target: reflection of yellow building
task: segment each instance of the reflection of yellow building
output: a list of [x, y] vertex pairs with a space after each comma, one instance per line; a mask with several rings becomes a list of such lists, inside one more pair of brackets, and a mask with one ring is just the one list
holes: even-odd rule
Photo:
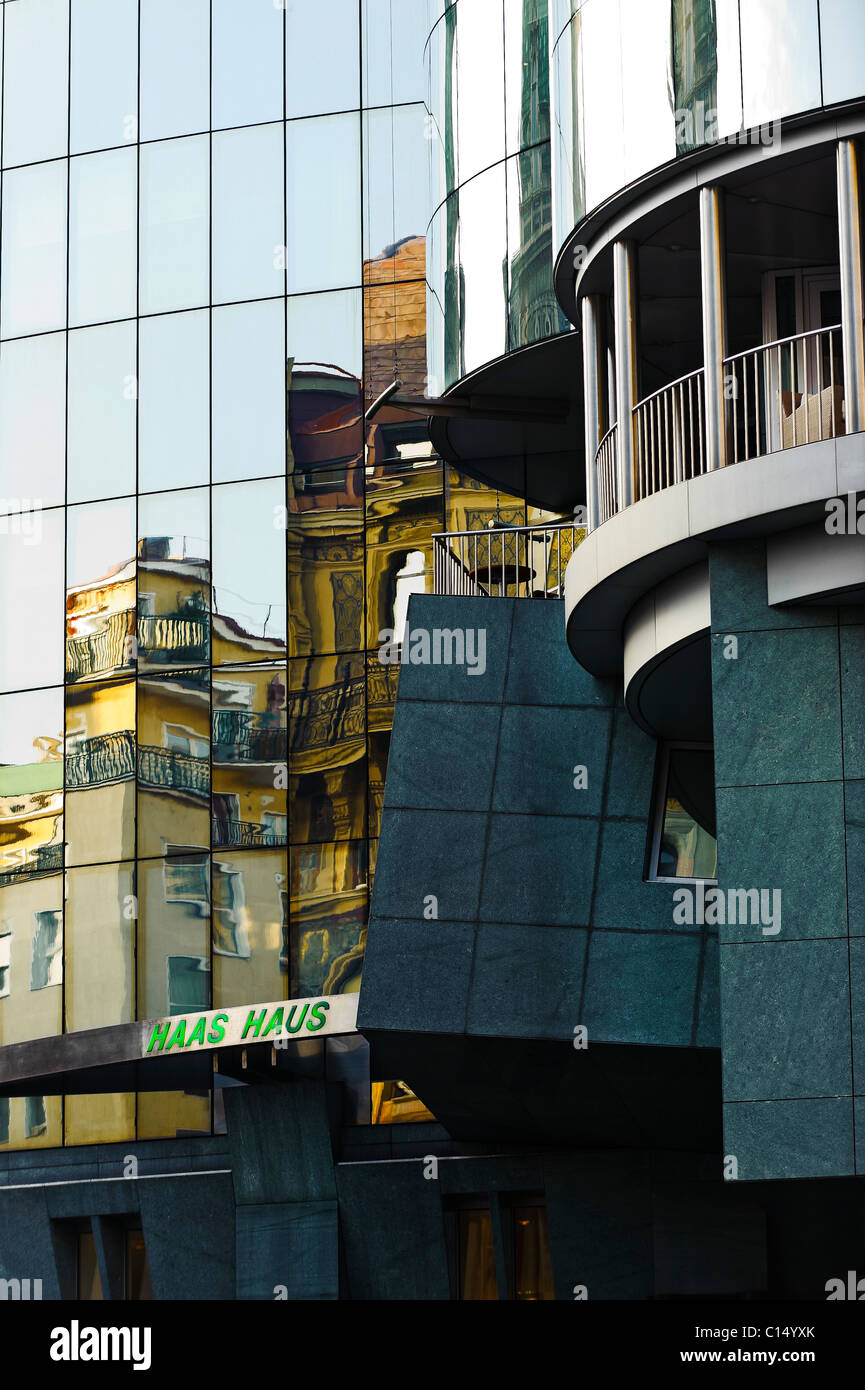
[[119, 565], [107, 575], [95, 582], [68, 588], [66, 599], [66, 671], [68, 680], [80, 680], [127, 670], [134, 664], [135, 648], [136, 570], [135, 561], [130, 560]]

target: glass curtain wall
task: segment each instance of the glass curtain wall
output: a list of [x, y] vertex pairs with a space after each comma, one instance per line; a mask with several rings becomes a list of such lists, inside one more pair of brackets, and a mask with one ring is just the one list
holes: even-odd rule
[[[200, 1009], [359, 989], [397, 673], [376, 658], [382, 629], [401, 630], [410, 593], [431, 590], [433, 532], [527, 517], [526, 506], [448, 471], [432, 453], [424, 419], [386, 409], [364, 430], [363, 408], [397, 375], [414, 395], [429, 392], [426, 313], [429, 119], [423, 95], [427, 0], [283, 0], [21, 0], [0, 5], [0, 167], [0, 1045]], [[0, 1100], [0, 1149], [205, 1133], [222, 1124], [218, 1087], [207, 1072], [197, 1091]], [[396, 1081], [372, 1096], [376, 1119], [423, 1118], [423, 1107]], [[346, 1039], [316, 1042], [320, 1071], [347, 1076]], [[356, 1087], [356, 1120], [370, 1117], [369, 1087]]]

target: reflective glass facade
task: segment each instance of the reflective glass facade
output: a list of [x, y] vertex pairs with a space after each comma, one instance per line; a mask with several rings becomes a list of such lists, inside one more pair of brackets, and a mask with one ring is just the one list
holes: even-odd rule
[[[424, 418], [384, 409], [365, 431], [363, 409], [398, 375], [413, 396], [428, 392], [426, 310], [429, 126], [424, 99], [425, 1], [337, 0], [319, 8], [261, 0], [22, 0], [0, 7], [3, 46], [0, 378], [0, 1045], [209, 1007], [359, 989], [397, 672], [376, 659], [381, 630], [402, 630], [409, 593], [431, 589], [432, 533], [536, 513], [448, 470], [430, 449]], [[45, 1119], [31, 1124], [24, 1099], [11, 1099], [4, 1148], [208, 1132], [220, 1121], [219, 1091], [36, 1099]], [[372, 1104], [379, 1120], [424, 1107], [379, 1083]], [[522, 131], [515, 116], [499, 155], [532, 144], [545, 130]], [[546, 32], [535, 15], [534, 59], [545, 53]], [[541, 110], [523, 101], [523, 124]]]
[[427, 45], [428, 93], [432, 216], [428, 241], [428, 317], [430, 375], [437, 391], [501, 354], [562, 332], [570, 327], [556, 302], [552, 280], [548, 0], [456, 0], [433, 26]]
[[554, 239], [557, 249], [578, 222], [611, 195], [658, 166], [701, 146], [787, 117], [859, 98], [865, 84], [865, 9], [849, 0], [765, 0], [741, 5], [738, 0], [552, 0], [552, 32]]

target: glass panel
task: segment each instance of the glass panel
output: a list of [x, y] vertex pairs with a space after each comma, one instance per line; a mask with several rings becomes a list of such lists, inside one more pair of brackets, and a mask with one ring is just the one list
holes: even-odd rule
[[70, 164], [69, 326], [132, 317], [136, 311], [136, 230], [137, 158], [135, 149], [122, 149], [73, 159]]
[[134, 1017], [134, 954], [135, 882], [133, 864], [115, 864], [73, 869], [67, 873], [65, 964], [66, 974], [65, 1010], [67, 1031], [110, 1026], [132, 1021]]
[[350, 655], [291, 661], [290, 670], [289, 768], [291, 796], [290, 826], [292, 843], [298, 844], [360, 838], [366, 835], [366, 750], [365, 661], [363, 652]]
[[333, 843], [291, 847], [292, 989], [293, 997], [357, 992], [362, 966], [368, 904], [367, 881], [367, 842], [363, 840], [345, 840]]
[[362, 406], [361, 385], [362, 355], [360, 290], [330, 294], [306, 296], [288, 299], [289, 470], [305, 471], [341, 463], [350, 465], [362, 461]]
[[827, 105], [835, 102], [860, 96], [865, 88], [865, 8], [846, 0], [820, 0], [819, 8], [823, 88], [823, 102]]
[[456, 47], [458, 98], [457, 107], [458, 175], [461, 185], [478, 172], [505, 157], [504, 19], [502, 0], [474, 0], [457, 11], [457, 34]]
[[65, 1115], [64, 1139], [67, 1146], [114, 1142], [135, 1139], [135, 1093], [97, 1095], [68, 1095], [64, 1101]]
[[0, 1041], [8, 1043], [60, 1032], [59, 1002], [62, 983], [62, 884], [63, 826], [62, 693], [61, 689], [0, 696]]
[[72, 12], [71, 42], [70, 147], [73, 154], [121, 145], [135, 140], [137, 133], [138, 73], [138, 0], [75, 0]]
[[135, 643], [135, 549], [134, 498], [69, 508], [67, 519], [66, 671], [68, 680], [73, 681], [120, 672], [134, 665]]
[[368, 646], [377, 648], [382, 630], [392, 630], [398, 642], [405, 627], [409, 597], [413, 593], [432, 592], [431, 535], [442, 529], [442, 470], [438, 463], [428, 465], [422, 459], [415, 462], [401, 460], [381, 463], [366, 471]]
[[546, 4], [531, 0], [504, 0], [506, 108], [506, 146], [508, 154], [550, 138], [549, 91], [548, 21]]
[[[209, 849], [210, 739], [209, 671], [189, 671], [158, 678], [138, 678], [137, 716], [138, 732], [138, 791], [137, 852], [139, 857], [184, 854], [192, 848]], [[143, 1016], [150, 1017], [168, 1012], [147, 1007]]]
[[372, 264], [364, 267], [364, 280], [422, 278], [424, 274], [422, 253], [419, 266], [413, 259], [407, 261], [393, 254], [396, 247], [410, 239], [421, 247], [430, 215], [429, 185], [425, 158], [426, 111], [422, 104], [364, 112], [363, 120], [364, 146], [364, 254], [366, 262], [375, 257]]
[[143, 1018], [161, 1018], [209, 1009], [210, 1005], [210, 936], [209, 855], [187, 853], [156, 860], [142, 861], [137, 864], [140, 912], [137, 957], [138, 991], [138, 1017]]
[[213, 672], [212, 755], [214, 766], [227, 766], [261, 764], [285, 764], [287, 753], [287, 725], [285, 687], [286, 675], [284, 666], [260, 665]]
[[456, 6], [451, 6], [443, 20], [432, 30], [426, 50], [426, 59], [428, 75], [427, 100], [430, 116], [427, 132], [432, 145], [429, 151], [430, 207], [435, 209], [456, 184], [456, 116], [457, 94], [456, 71]]
[[363, 469], [334, 468], [294, 474], [290, 479], [288, 519], [288, 576], [292, 655], [300, 655], [357, 650], [363, 647]]
[[679, 748], [670, 750], [662, 832], [657, 873], [659, 877], [670, 878], [680, 877], [713, 879], [717, 877], [717, 856], [713, 754], [711, 750]]
[[36, 511], [7, 518], [8, 531], [0, 545], [0, 612], [4, 615], [0, 627], [0, 689], [20, 689], [54, 685], [63, 682], [64, 574], [64, 513], [60, 509], [44, 513]]
[[358, 108], [360, 103], [359, 82], [359, 18], [357, 0], [327, 0], [326, 4], [311, 4], [306, 0], [283, 0], [286, 17], [286, 113], [288, 118]]
[[139, 669], [196, 665], [209, 662], [209, 493], [203, 489], [141, 496], [139, 504], [138, 583], [138, 647]]
[[5, 8], [5, 32], [3, 112], [4, 133], [3, 160], [6, 167], [52, 159], [67, 153], [67, 127], [69, 0], [28, 0]]
[[628, 8], [621, 28], [622, 46], [622, 63], [620, 83], [625, 133], [623, 175], [627, 183], [646, 171], [674, 158], [676, 154], [676, 132], [672, 109], [669, 76], [672, 64], [670, 17], [670, 0], [643, 0], [640, 5]]
[[[0, 494], [4, 508], [15, 513], [35, 507], [50, 507], [63, 502], [64, 486], [64, 435], [66, 355], [65, 335], [61, 333], [4, 343], [0, 347]], [[11, 530], [11, 521], [5, 524]]]
[[676, 136], [678, 152], [684, 152], [740, 130], [742, 117], [741, 80], [738, 7], [736, 0], [720, 0], [719, 4], [707, 0], [675, 0], [673, 8], [673, 59], [674, 63]]
[[[349, 114], [313, 120], [290, 122], [286, 128], [286, 154], [288, 225], [287, 252], [287, 286], [289, 293], [336, 288], [361, 283], [360, 173], [360, 123], [357, 115]], [[339, 217], [310, 216], [311, 209], [325, 208], [334, 188], [339, 188]]]
[[284, 481], [280, 479], [248, 483], [223, 485], [212, 490], [213, 556], [213, 659], [215, 664], [275, 659], [284, 653], [286, 639]]
[[162, 142], [141, 148], [140, 271], [140, 313], [147, 314], [207, 304], [209, 297], [209, 174], [210, 142], [207, 136]]
[[213, 844], [230, 847], [279, 845], [287, 842], [286, 768], [287, 748], [285, 667], [265, 666], [233, 669], [229, 672], [213, 673]]
[[0, 284], [0, 336], [7, 338], [64, 328], [66, 320], [67, 167], [65, 160], [10, 171], [3, 175], [2, 260], [2, 280]]
[[63, 777], [62, 748], [62, 688], [16, 693], [0, 696], [0, 820], [0, 871], [7, 875], [14, 870], [17, 878], [53, 871], [61, 866], [55, 846], [62, 846]]
[[209, 477], [209, 339], [209, 315], [206, 310], [140, 320], [139, 330], [139, 486], [142, 492], [207, 482]]
[[[209, 1092], [143, 1092], [138, 1095], [137, 1133], [139, 1139], [184, 1137], [211, 1133], [211, 1098]], [[135, 1265], [127, 1272], [131, 1283], [127, 1297], [137, 1299], [151, 1299], [152, 1295], [146, 1262], [143, 1269]]]
[[577, 155], [583, 170], [586, 209], [593, 208], [609, 194], [624, 185], [624, 140], [622, 94], [621, 24], [619, 6], [598, 4], [590, 0], [578, 13], [572, 26], [579, 45], [577, 74], [578, 88], [577, 99], [580, 124], [579, 151]]
[[140, 23], [140, 116], [141, 139], [145, 141], [208, 130], [209, 97], [210, 0], [142, 0]]
[[821, 105], [821, 89], [817, 0], [761, 0], [761, 4], [740, 6], [744, 108], [745, 127], [751, 127], [797, 112], [809, 110]]
[[[132, 1301], [143, 1301], [154, 1299], [147, 1255], [142, 1230], [127, 1231], [126, 1264], [126, 1299]], [[145, 1096], [139, 1096], [139, 1134], [141, 1138], [141, 1118], [140, 1105]]]
[[285, 284], [285, 218], [284, 195], [285, 155], [282, 124], [276, 124], [218, 133], [212, 139], [213, 195], [213, 302], [220, 303], [284, 294]]
[[489, 1210], [461, 1210], [458, 1214], [459, 1240], [459, 1299], [465, 1301], [494, 1301], [498, 1299], [491, 1217]]
[[507, 310], [502, 270], [507, 258], [505, 166], [500, 165], [466, 184], [455, 197], [459, 200], [460, 232], [459, 253], [462, 282], [461, 311], [462, 335], [461, 374], [465, 374], [507, 351]]
[[401, 0], [397, 6], [389, 0], [363, 0], [362, 9], [363, 35], [363, 105], [368, 106], [385, 106], [424, 100], [424, 45], [432, 22], [428, 16], [427, 0]]
[[217, 309], [212, 314], [213, 358], [213, 482], [220, 482], [282, 474], [285, 468], [286, 426], [285, 314], [283, 301], [276, 300]]
[[56, 1147], [62, 1144], [62, 1098], [58, 1096], [43, 1097], [0, 1098], [0, 1148], [10, 1151]]
[[288, 997], [288, 924], [285, 850], [240, 850], [235, 852], [219, 851], [213, 858], [212, 896], [213, 1007], [224, 1008], [256, 1001], [271, 1001]]
[[67, 865], [101, 863], [135, 855], [135, 686], [133, 681], [94, 682], [67, 688], [66, 723], [66, 813]]
[[67, 475], [68, 501], [74, 503], [134, 492], [136, 479], [136, 334], [134, 321], [84, 329], [69, 333], [68, 399], [68, 454]]
[[542, 1207], [519, 1207], [514, 1209], [515, 1300], [526, 1301], [553, 1300], [555, 1296], [546, 1209]]
[[512, 350], [569, 329], [570, 325], [558, 306], [553, 285], [550, 148], [548, 144], [541, 144], [507, 160], [509, 288], [509, 345]]
[[279, 120], [283, 114], [283, 7], [270, 0], [212, 0], [212, 56], [213, 68], [212, 91], [212, 129]]

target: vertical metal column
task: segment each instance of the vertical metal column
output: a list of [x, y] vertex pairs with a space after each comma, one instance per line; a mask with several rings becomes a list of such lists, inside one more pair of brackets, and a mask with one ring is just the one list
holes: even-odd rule
[[634, 499], [634, 430], [633, 409], [636, 402], [637, 377], [636, 336], [636, 244], [632, 241], [617, 241], [614, 246], [614, 328], [616, 367], [617, 441], [617, 511], [631, 505]]
[[588, 531], [595, 530], [599, 523], [599, 501], [596, 465], [596, 453], [605, 429], [604, 385], [606, 369], [601, 343], [602, 297], [593, 293], [584, 297], [581, 302], [582, 343], [585, 423], [585, 458]]
[[845, 430], [848, 434], [865, 429], [865, 346], [863, 281], [862, 234], [859, 159], [857, 143], [852, 139], [841, 139], [837, 147], [837, 188], [842, 324]]
[[726, 277], [723, 219], [723, 190], [717, 185], [701, 188], [699, 202], [704, 381], [705, 392], [706, 470], [711, 471], [724, 466], [727, 460], [724, 360], [727, 354]]

